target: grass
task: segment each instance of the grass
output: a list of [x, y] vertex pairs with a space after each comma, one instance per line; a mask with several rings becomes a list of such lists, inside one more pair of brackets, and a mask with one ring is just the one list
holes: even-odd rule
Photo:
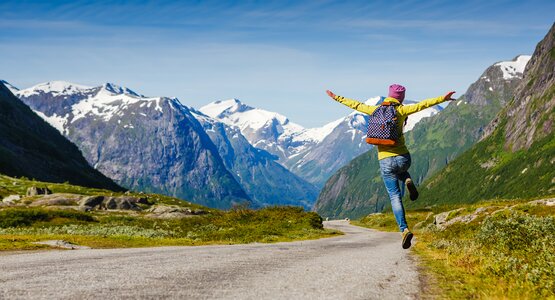
[[[425, 210], [407, 211], [407, 219], [418, 239], [412, 249], [419, 257], [424, 270], [433, 276], [433, 281], [438, 284], [439, 289], [432, 289], [423, 297], [458, 299], [555, 299], [555, 282], [552, 277], [555, 272], [555, 207], [530, 205], [520, 200], [494, 200], [480, 202], [470, 205], [452, 205]], [[464, 208], [458, 215], [465, 215], [479, 207], [486, 207], [488, 213], [467, 224], [457, 223], [442, 231], [433, 224], [434, 218], [429, 215], [458, 208]], [[397, 225], [391, 212], [367, 216], [353, 223], [357, 225], [387, 231], [397, 231]]]
[[243, 209], [226, 212], [217, 211], [210, 214], [179, 219], [153, 219], [137, 216], [90, 213], [54, 210], [42, 208], [9, 208], [0, 210], [0, 250], [16, 250], [44, 248], [32, 243], [43, 240], [61, 239], [75, 244], [97, 248], [130, 247], [184, 245], [233, 244], [259, 242], [267, 243], [321, 238], [340, 234], [336, 231], [323, 229], [321, 217], [315, 213], [307, 212], [298, 207], [271, 207], [258, 210]]
[[[301, 207], [269, 207], [258, 210], [254, 210], [239, 206], [229, 211], [212, 209], [174, 198], [156, 194], [132, 193], [128, 196], [146, 197], [149, 204], [141, 206], [147, 208], [153, 205], [169, 205], [189, 208], [194, 211], [202, 210], [207, 213], [178, 219], [157, 219], [148, 217], [147, 212], [103, 211], [84, 212], [66, 208], [54, 207], [28, 207], [23, 204], [29, 204], [41, 197], [25, 197], [19, 202], [23, 205], [0, 208], [0, 250], [14, 250], [43, 249], [49, 247], [33, 243], [39, 241], [61, 239], [78, 245], [101, 248], [222, 244], [231, 244], [261, 242], [268, 243], [322, 238], [341, 234], [337, 231], [324, 229], [322, 223], [322, 219], [318, 214], [304, 211]], [[0, 192], [2, 197], [15, 194], [24, 195], [29, 186], [47, 187], [55, 193], [67, 193], [85, 195], [119, 196], [124, 194], [105, 190], [80, 187], [65, 183], [59, 184], [40, 182], [24, 178], [13, 178], [0, 175]]]

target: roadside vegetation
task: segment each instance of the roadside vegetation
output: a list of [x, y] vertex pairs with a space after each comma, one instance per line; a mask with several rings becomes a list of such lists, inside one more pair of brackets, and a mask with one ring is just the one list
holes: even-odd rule
[[[478, 202], [472, 205], [456, 205], [417, 210], [407, 212], [408, 221], [416, 238], [413, 250], [421, 259], [425, 272], [430, 274], [432, 282], [424, 297], [459, 299], [555, 299], [555, 281], [552, 276], [555, 272], [555, 205], [547, 205], [518, 201], [505, 201], [498, 200]], [[393, 213], [373, 214], [352, 223], [356, 225], [387, 231], [398, 231]], [[445, 227], [434, 224], [435, 217], [444, 212], [450, 212], [443, 214]]]
[[[49, 248], [49, 246], [34, 243], [47, 240], [61, 240], [77, 245], [98, 248], [135, 247], [182, 245], [233, 244], [258, 242], [269, 243], [274, 242], [313, 239], [336, 235], [340, 232], [323, 229], [321, 216], [312, 212], [305, 212], [301, 207], [269, 207], [258, 210], [254, 210], [239, 206], [227, 211], [211, 209], [174, 198], [155, 194], [145, 194], [130, 193], [126, 195], [147, 198], [148, 204], [138, 204], [143, 208], [131, 211], [117, 210], [99, 210], [81, 211], [78, 206], [32, 206], [42, 197], [38, 196], [21, 198], [16, 205], [0, 207], [0, 250], [20, 250]], [[55, 193], [86, 195], [99, 195], [120, 196], [124, 195], [103, 190], [91, 189], [64, 184], [52, 184], [0, 176], [0, 189], [2, 197], [15, 194], [24, 195], [27, 188], [32, 186], [47, 187]], [[198, 213], [178, 217], [156, 218], [146, 209], [164, 206]]]

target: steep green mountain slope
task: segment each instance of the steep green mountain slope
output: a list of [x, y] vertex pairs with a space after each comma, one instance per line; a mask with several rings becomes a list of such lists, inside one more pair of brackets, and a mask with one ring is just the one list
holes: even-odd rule
[[514, 99], [500, 113], [486, 130], [486, 137], [450, 164], [443, 170], [426, 181], [421, 191], [421, 200], [417, 201], [413, 206], [423, 206], [435, 204], [471, 202], [498, 197], [510, 199], [551, 195], [555, 194], [555, 137], [554, 133], [555, 103], [555, 24], [544, 39], [537, 46], [533, 56], [526, 68], [523, 81], [516, 91]]
[[12, 176], [23, 176], [51, 182], [68, 182], [78, 185], [116, 190], [123, 190], [117, 184], [91, 167], [83, 157], [77, 147], [66, 139], [56, 130], [34, 113], [11, 92], [4, 84], [0, 82], [0, 173]]
[[[497, 63], [487, 68], [477, 81], [470, 86], [466, 92], [455, 102], [451, 103], [440, 113], [419, 122], [412, 131], [406, 133], [406, 141], [412, 156], [412, 164], [410, 172], [414, 179], [419, 183], [435, 172], [441, 169], [450, 161], [473, 145], [483, 135], [483, 129], [512, 97], [516, 88], [522, 80], [522, 69], [517, 68], [526, 64], [529, 56], [518, 56], [513, 61]], [[382, 210], [389, 200], [381, 179], [376, 150], [371, 150], [358, 157], [337, 172], [329, 179], [321, 192], [315, 205], [314, 210], [324, 216], [357, 218], [372, 212], [377, 212]], [[504, 69], [507, 65], [516, 67], [508, 72]]]

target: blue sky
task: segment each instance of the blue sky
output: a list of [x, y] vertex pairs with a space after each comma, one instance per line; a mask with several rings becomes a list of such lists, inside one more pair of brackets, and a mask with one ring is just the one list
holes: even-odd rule
[[330, 89], [341, 95], [362, 100], [378, 95], [386, 95], [388, 84], [399, 83], [407, 86], [407, 98], [417, 100], [440, 95], [449, 90], [455, 90], [461, 94], [477, 79], [486, 67], [497, 61], [511, 59], [519, 54], [530, 54], [555, 21], [555, 1], [227, 1], [1, 1], [0, 6], [0, 77], [21, 88], [52, 80], [62, 80], [94, 86], [110, 81], [149, 96], [176, 96], [186, 105], [199, 107], [212, 101], [237, 98], [251, 105], [282, 113], [295, 122], [308, 127], [319, 126], [347, 114], [349, 110], [327, 98], [324, 91]]

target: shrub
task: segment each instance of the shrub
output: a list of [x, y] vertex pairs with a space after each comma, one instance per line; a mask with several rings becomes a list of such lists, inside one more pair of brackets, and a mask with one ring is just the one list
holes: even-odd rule
[[78, 221], [93, 222], [94, 218], [90, 215], [85, 213], [76, 211], [54, 210], [48, 210], [37, 208], [33, 209], [27, 208], [7, 208], [9, 209], [0, 210], [0, 228], [16, 227], [23, 226], [30, 226], [38, 222], [45, 222], [50, 221], [56, 218], [63, 218]]
[[555, 229], [555, 217], [541, 217], [515, 212], [508, 212], [503, 214], [499, 214], [485, 220], [477, 236], [476, 242], [487, 257], [484, 261], [486, 271], [510, 281], [515, 281], [520, 286], [529, 286], [540, 295], [553, 295], [555, 291], [555, 283], [552, 278], [555, 273], [555, 241], [554, 237]]

